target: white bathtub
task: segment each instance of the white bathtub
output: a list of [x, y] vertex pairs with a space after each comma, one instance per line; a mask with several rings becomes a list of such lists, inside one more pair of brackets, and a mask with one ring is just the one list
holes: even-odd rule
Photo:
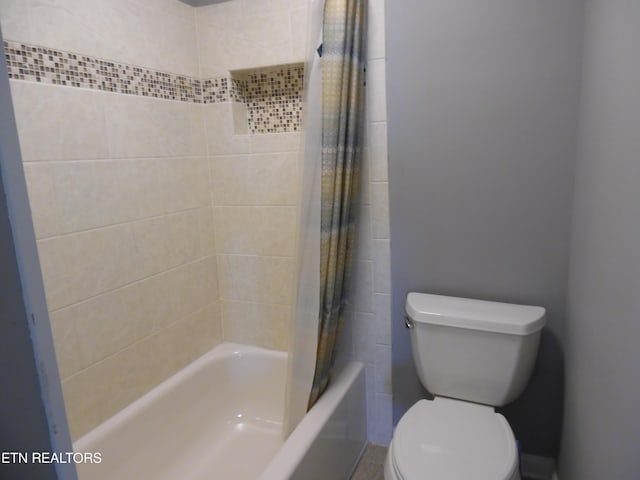
[[366, 425], [364, 372], [361, 363], [351, 363], [338, 374], [327, 391], [287, 440], [283, 441], [283, 419], [287, 354], [250, 346], [227, 343], [218, 346], [74, 443], [74, 450], [80, 452], [101, 452], [101, 464], [78, 464], [79, 480], [214, 480], [218, 479], [251, 480], [347, 480], [366, 443]]

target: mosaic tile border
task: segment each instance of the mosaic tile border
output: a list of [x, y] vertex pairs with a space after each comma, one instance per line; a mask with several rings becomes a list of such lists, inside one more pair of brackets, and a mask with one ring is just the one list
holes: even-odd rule
[[69, 52], [4, 40], [4, 50], [10, 79], [32, 81], [47, 84], [95, 89], [110, 92], [197, 103], [202, 103], [202, 84], [200, 80], [185, 76], [172, 74]]
[[304, 78], [304, 68], [302, 64], [286, 65], [236, 72], [229, 77], [200, 79], [92, 57], [86, 55], [17, 42], [4, 39], [3, 43], [9, 78], [54, 85], [94, 89], [109, 92], [186, 102], [207, 104], [232, 102], [240, 102], [247, 105], [249, 134], [281, 133], [299, 131], [302, 125], [302, 97]]

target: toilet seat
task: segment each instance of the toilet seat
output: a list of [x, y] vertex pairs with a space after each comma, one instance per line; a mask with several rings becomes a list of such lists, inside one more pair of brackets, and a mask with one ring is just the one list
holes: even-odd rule
[[510, 480], [519, 478], [517, 471], [518, 462], [516, 444], [512, 431], [504, 417], [494, 411], [492, 407], [456, 400], [438, 397], [433, 401], [421, 400], [411, 407], [398, 423], [389, 453], [390, 468], [399, 480], [422, 480], [426, 478], [441, 480]]

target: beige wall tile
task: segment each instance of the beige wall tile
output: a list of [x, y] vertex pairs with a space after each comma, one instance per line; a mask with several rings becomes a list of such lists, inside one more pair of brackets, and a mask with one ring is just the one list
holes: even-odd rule
[[25, 176], [36, 238], [39, 239], [51, 236], [61, 232], [61, 218], [59, 208], [59, 203], [56, 196], [56, 187], [53, 181], [50, 163], [24, 163]]
[[247, 135], [236, 135], [234, 131], [233, 114], [233, 107], [231, 103], [220, 103], [216, 104], [210, 104], [202, 106], [204, 117], [205, 130], [207, 137], [209, 155], [224, 155], [248, 153], [250, 148], [249, 139]]
[[171, 345], [157, 334], [149, 337], [99, 362], [71, 377], [63, 382], [63, 390], [72, 439], [76, 439], [132, 402], [174, 372], [171, 355]]
[[370, 180], [374, 182], [381, 182], [388, 181], [388, 174], [387, 127], [386, 123], [375, 123], [367, 125], [367, 142], [369, 151], [370, 175]]
[[[170, 267], [177, 266], [204, 257], [206, 253], [207, 249], [200, 224], [202, 212], [199, 210], [190, 210], [177, 214], [168, 215], [165, 219], [166, 223], [165, 238], [168, 245], [168, 252], [167, 256]], [[208, 213], [211, 210], [206, 209]]]
[[[200, 52], [201, 62], [201, 72], [202, 78], [224, 77], [229, 75], [229, 67], [226, 63], [226, 59], [230, 54], [227, 52], [232, 48], [231, 39], [224, 35], [223, 31], [216, 28], [208, 28], [201, 25], [200, 16], [197, 20], [198, 30], [197, 35]], [[236, 25], [240, 25], [240, 20], [230, 20], [230, 24]], [[224, 2], [228, 4], [232, 4], [237, 2]]]
[[168, 276], [171, 272], [144, 279], [125, 286], [115, 291], [104, 294], [113, 299], [112, 305], [117, 305], [123, 314], [134, 327], [133, 334], [129, 339], [128, 345], [151, 334], [160, 329], [159, 324], [161, 318], [168, 317], [163, 324], [168, 324], [177, 319], [179, 314], [174, 309], [166, 308], [171, 301], [175, 291], [171, 284]]
[[252, 67], [257, 67], [283, 64], [292, 62], [291, 49], [292, 39], [288, 12], [280, 11], [275, 11], [270, 13], [260, 14], [249, 14], [244, 16], [243, 23], [243, 28], [239, 36], [239, 42], [243, 49], [239, 52], [243, 56], [233, 56], [229, 59], [233, 69]]
[[297, 132], [293, 133], [254, 134], [250, 136], [250, 143], [251, 153], [270, 153], [299, 152], [302, 145], [302, 134]]
[[84, 230], [139, 219], [206, 206], [210, 204], [209, 183], [209, 163], [206, 157], [185, 158], [114, 160], [83, 162], [57, 162], [53, 164], [33, 163], [25, 166], [38, 238]]
[[193, 263], [105, 294], [57, 311], [52, 314], [52, 323], [56, 325], [55, 331], [62, 342], [61, 359], [64, 363], [64, 378], [92, 365], [125, 348], [151, 333], [159, 331], [209, 306], [215, 290], [215, 263], [213, 257], [203, 261]]
[[250, 192], [249, 188], [250, 186], [248, 172], [248, 157], [245, 155], [234, 155], [232, 156], [218, 156], [212, 157], [210, 161], [211, 169], [212, 195], [213, 204], [218, 206], [223, 205], [246, 205], [251, 204]]
[[370, 172], [369, 174], [371, 160], [370, 159], [370, 150], [367, 145], [363, 150], [362, 161], [360, 171], [360, 183], [359, 196], [358, 201], [362, 204], [366, 205], [370, 204], [371, 199], [371, 195]]
[[303, 60], [304, 56], [305, 33], [300, 26], [301, 21], [306, 27], [306, 14], [303, 10], [307, 6], [306, 2], [290, 2], [286, 0], [244, 0], [232, 2], [227, 2], [198, 9], [196, 17], [202, 72], [204, 77], [224, 76], [228, 71], [290, 63]]
[[390, 279], [390, 240], [374, 240], [374, 293], [391, 294]]
[[[126, 22], [130, 15], [141, 16], [132, 9], [125, 11], [120, 8], [108, 8], [109, 3], [101, 0], [91, 3], [75, 0], [40, 0], [35, 2], [29, 2], [30, 10], [30, 21], [32, 33], [32, 41], [36, 44], [58, 49], [96, 55], [102, 58], [114, 58], [108, 55], [113, 47], [108, 46], [109, 40], [107, 28], [110, 23], [118, 24], [113, 17], [117, 14], [124, 14], [121, 23]], [[114, 31], [113, 39], [118, 43], [122, 41], [122, 31]], [[135, 6], [134, 2], [112, 2], [112, 5], [118, 4]]]
[[233, 122], [233, 133], [237, 135], [244, 135], [248, 134], [248, 110], [246, 104], [235, 102], [231, 103]]
[[38, 242], [38, 246], [49, 310], [53, 310], [70, 305], [126, 283], [132, 275], [128, 270], [120, 267], [132, 260], [134, 243], [131, 229], [126, 225], [106, 228], [42, 240]]
[[[178, 0], [154, 0], [153, 2], [154, 8], [162, 12], [169, 17], [186, 22], [190, 22], [195, 24], [196, 9]], [[148, 3], [147, 0], [136, 0], [144, 3]]]
[[371, 214], [372, 236], [377, 239], [386, 239], [390, 238], [389, 216], [389, 205], [388, 182], [371, 183]]
[[51, 314], [50, 319], [59, 373], [62, 380], [67, 378], [76, 373], [81, 369], [82, 363], [79, 340], [76, 331], [76, 325], [75, 318], [58, 311]]
[[284, 12], [288, 11], [290, 7], [290, 0], [238, 0], [242, 8], [242, 13], [245, 17], [255, 15], [262, 15], [271, 13]]
[[217, 282], [216, 275], [215, 258], [211, 257], [194, 263], [181, 268], [178, 277], [179, 282], [175, 296], [179, 301], [180, 308], [176, 315], [176, 319], [183, 318], [194, 313], [196, 311], [203, 309], [213, 301], [217, 301]]
[[112, 168], [117, 169], [119, 192], [119, 202], [127, 220], [137, 220], [160, 215], [166, 212], [166, 198], [170, 195], [162, 181], [162, 164], [165, 160], [139, 158], [110, 162]]
[[69, 238], [55, 238], [37, 241], [38, 251], [45, 289], [47, 302], [49, 310], [54, 310], [75, 303], [81, 299], [75, 292], [75, 278], [79, 275], [81, 268], [76, 258], [77, 251], [76, 247], [77, 237], [73, 236]]
[[213, 198], [214, 205], [293, 205], [297, 204], [299, 183], [298, 168], [298, 153], [278, 153], [276, 154], [254, 154], [247, 156], [230, 156], [214, 157], [211, 162], [212, 168]]
[[207, 305], [159, 332], [149, 336], [89, 367], [63, 381], [63, 389], [72, 437], [76, 439], [132, 402], [177, 371], [213, 347], [221, 337], [219, 313], [213, 305]]
[[372, 246], [371, 213], [371, 208], [367, 205], [361, 205], [358, 212], [357, 231], [356, 258], [363, 260], [372, 260], [373, 258]]
[[172, 368], [175, 372], [184, 367], [211, 349], [219, 342], [220, 336], [220, 322], [215, 318], [211, 318], [213, 311], [209, 308], [204, 308], [194, 312], [171, 326], [159, 334], [166, 342], [169, 346]]
[[[305, 61], [309, 50], [308, 41], [308, 30], [307, 26], [308, 20], [308, 9], [306, 5], [302, 8], [298, 8], [290, 11], [290, 17], [292, 41], [292, 57], [294, 61], [301, 62]], [[314, 41], [318, 41], [315, 38]]]
[[162, 8], [155, 2], [135, 0], [94, 0], [90, 2], [79, 0], [40, 0], [29, 3], [28, 29], [32, 43], [58, 49], [77, 52], [117, 61], [195, 77], [198, 73], [195, 21], [189, 7], [180, 5], [177, 1], [162, 0]]
[[132, 373], [136, 367], [134, 363], [125, 368], [125, 364], [131, 361], [135, 346], [117, 355], [96, 364], [63, 381], [62, 385], [69, 426], [72, 439], [76, 439], [89, 431], [132, 401], [135, 397], [131, 388], [124, 387], [131, 382]]
[[267, 348], [282, 350], [287, 350], [289, 341], [289, 335], [292, 310], [289, 306], [227, 301], [222, 301], [222, 308], [223, 328], [225, 341], [253, 344]]
[[[354, 359], [369, 364], [373, 364], [375, 357], [375, 344], [373, 340], [372, 327], [375, 323], [374, 315], [370, 313], [354, 312], [352, 319], [352, 343]], [[373, 378], [367, 378], [367, 382], [372, 382]]]
[[192, 154], [199, 156], [209, 154], [205, 118], [205, 105], [201, 104], [186, 104], [182, 104], [188, 112], [189, 130], [192, 148]]
[[368, 28], [367, 55], [368, 59], [376, 59], [385, 58], [385, 19], [384, 14], [385, 4], [384, 0], [369, 0], [368, 5]]
[[257, 256], [235, 255], [225, 255], [217, 254], [218, 280], [221, 300], [258, 301], [262, 301], [263, 295], [262, 283], [260, 278], [262, 269], [261, 258]]
[[208, 27], [213, 30], [218, 29], [232, 21], [241, 20], [243, 15], [243, 4], [239, 1], [234, 1], [232, 2], [220, 2], [207, 6], [198, 8], [196, 16], [196, 21], [198, 26], [198, 30], [207, 30]]
[[207, 328], [210, 328], [211, 339], [213, 343], [211, 348], [225, 341], [223, 333], [222, 322], [222, 308], [219, 301], [211, 303], [205, 307], [205, 313], [207, 317], [208, 324]]
[[108, 157], [107, 140], [105, 126], [104, 106], [107, 94], [88, 90], [55, 86], [11, 80], [11, 88], [23, 161], [48, 160], [96, 159]]
[[94, 370], [90, 369], [63, 380], [62, 385], [65, 407], [69, 429], [72, 440], [77, 439], [108, 418], [102, 411], [105, 410], [100, 404], [109, 395], [107, 383], [101, 383]]
[[58, 233], [76, 232], [122, 222], [128, 219], [128, 206], [123, 204], [120, 191], [118, 164], [110, 161], [70, 162], [65, 161], [50, 165], [56, 192], [55, 200], [59, 203], [60, 229]]
[[109, 96], [105, 106], [106, 128], [109, 145], [109, 154], [111, 158], [166, 157], [205, 155], [206, 151], [204, 135], [202, 131], [202, 106], [183, 102], [176, 102], [139, 96], [115, 94], [104, 94]]
[[376, 337], [375, 344], [391, 345], [391, 294], [374, 294], [374, 308], [376, 320]]
[[386, 121], [386, 93], [385, 59], [378, 59], [376, 60], [371, 60], [367, 62], [367, 117], [369, 122], [382, 122]]
[[169, 213], [210, 205], [210, 171], [209, 162], [206, 157], [197, 157], [193, 158], [178, 158], [158, 159], [157, 163], [159, 183], [159, 189], [162, 194], [161, 200], [164, 212]]
[[81, 361], [81, 368], [86, 368], [134, 343], [138, 338], [136, 334], [140, 327], [133, 320], [133, 311], [124, 311], [123, 296], [122, 291], [117, 291], [107, 295], [102, 295], [65, 309], [58, 311], [57, 314], [73, 320], [76, 326], [76, 333], [78, 340], [78, 345]]
[[357, 312], [373, 313], [373, 262], [369, 261], [361, 260], [354, 262], [353, 270], [353, 274], [351, 286], [351, 294], [353, 310]]
[[198, 209], [199, 220], [198, 221], [199, 230], [201, 238], [201, 245], [202, 249], [201, 254], [204, 256], [215, 256], [216, 251], [215, 246], [214, 220], [213, 213], [213, 207], [204, 208]]
[[257, 207], [259, 221], [257, 222], [259, 227], [258, 237], [261, 243], [260, 250], [261, 254], [269, 256], [284, 256], [293, 257], [296, 253], [295, 248], [297, 236], [298, 224], [297, 211], [296, 207]]
[[24, 0], [4, 0], [0, 2], [0, 24], [2, 28], [3, 38], [20, 42], [31, 43], [31, 34], [29, 20], [29, 3]]
[[291, 8], [295, 9], [308, 6], [311, 0], [290, 0]]
[[276, 257], [266, 256], [262, 258], [263, 265], [262, 278], [261, 278], [264, 291], [262, 299], [265, 303], [274, 303], [291, 305], [293, 301], [294, 269], [294, 259], [286, 257]]
[[169, 257], [173, 242], [178, 232], [170, 231], [168, 217], [164, 216], [144, 220], [131, 224], [132, 239], [131, 246], [128, 250], [126, 270], [133, 272], [125, 276], [132, 281], [159, 273], [178, 264], [176, 260]]
[[[297, 229], [296, 206], [299, 194], [298, 157], [301, 146], [301, 133], [237, 136], [232, 134], [245, 131], [237, 125], [238, 116], [232, 119], [230, 105], [206, 106], [206, 124], [211, 162], [215, 233], [221, 298], [244, 301], [291, 304], [294, 276], [293, 259]], [[227, 2], [199, 9], [197, 17], [199, 41], [201, 52], [203, 76], [222, 76], [233, 70], [295, 62], [304, 60], [306, 38], [307, 2], [299, 0], [242, 0], [235, 2]], [[227, 331], [232, 327], [232, 322], [228, 317], [224, 324]]]
[[207, 258], [160, 274], [136, 283], [134, 288], [125, 288], [126, 294], [123, 303], [127, 304], [127, 310], [141, 327], [136, 334], [138, 338], [163, 329], [197, 310], [201, 309], [213, 302], [217, 301], [215, 258]]
[[[197, 35], [195, 27], [195, 18], [186, 21], [178, 19], [167, 10], [163, 10], [161, 6], [154, 2], [153, 10], [160, 14], [157, 24], [153, 26], [155, 37], [154, 52], [157, 52], [157, 60], [155, 64], [158, 70], [184, 75], [194, 78], [200, 77], [197, 43]], [[133, 62], [139, 65], [146, 57], [146, 52], [142, 51], [138, 57]], [[165, 31], [171, 31], [170, 35], [164, 34], [156, 35], [163, 30], [156, 29], [164, 27]], [[170, 3], [181, 5], [180, 1], [174, 0]]]
[[260, 228], [258, 223], [260, 220], [256, 207], [228, 206], [214, 207], [214, 222], [215, 242], [218, 253], [239, 254], [252, 254], [256, 255], [261, 253], [261, 239], [259, 235]]
[[298, 198], [299, 179], [298, 170], [298, 153], [281, 153], [279, 154], [255, 154], [249, 156], [247, 162], [248, 166], [249, 186], [248, 196], [252, 199], [254, 204], [263, 205], [296, 205]]
[[220, 76], [231, 70], [235, 70], [290, 63], [293, 61], [291, 50], [291, 34], [288, 12], [276, 12], [258, 15], [239, 16], [233, 10], [228, 8], [225, 21], [212, 19], [213, 15], [208, 15], [203, 19], [198, 21], [198, 40], [200, 51], [202, 73], [204, 77]]
[[227, 75], [230, 67], [226, 62], [228, 51], [233, 40], [226, 35], [227, 30], [239, 29], [242, 22], [242, 6], [237, 0], [232, 2], [223, 2], [209, 6], [198, 8], [196, 19], [197, 31], [201, 62], [201, 73], [204, 78], [223, 76]]
[[271, 257], [240, 255], [218, 255], [219, 282], [220, 294], [221, 299], [291, 305], [293, 293], [293, 268], [294, 262], [292, 258], [284, 257]]
[[132, 285], [133, 288], [125, 288], [123, 302], [128, 310], [137, 321], [140, 327], [138, 331], [139, 338], [158, 332], [189, 313], [182, 298], [183, 291], [193, 284], [185, 285], [182, 281], [191, 278], [185, 271], [190, 266], [184, 266], [142, 280]]
[[[115, 355], [119, 362], [118, 368], [124, 368], [128, 367], [132, 370], [129, 375], [124, 377], [122, 384], [123, 398], [120, 403], [127, 405], [148, 391], [180, 369], [176, 364], [177, 360], [173, 355], [173, 346], [171, 334], [167, 328], [157, 333], [149, 336], [141, 341]], [[116, 411], [123, 407], [118, 407]]]
[[375, 364], [374, 368], [375, 372], [375, 389], [376, 393], [382, 393], [390, 395], [392, 394], [391, 375], [391, 345], [375, 345]]
[[215, 208], [215, 234], [218, 253], [290, 256], [295, 255], [295, 242], [297, 227], [296, 207], [281, 207], [227, 206]]
[[204, 208], [140, 221], [42, 240], [38, 243], [49, 307], [54, 310], [143, 278], [203, 257], [211, 250], [208, 237], [210, 229], [201, 226], [202, 219], [210, 218], [210, 208]]

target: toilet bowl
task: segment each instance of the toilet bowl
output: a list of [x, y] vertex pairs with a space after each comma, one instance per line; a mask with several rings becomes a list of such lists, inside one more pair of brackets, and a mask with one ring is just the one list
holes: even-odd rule
[[395, 431], [386, 460], [385, 480], [406, 480], [419, 479], [452, 480], [468, 479], [481, 480], [520, 480], [518, 473], [518, 460], [516, 444], [513, 434], [505, 418], [494, 411], [491, 407], [443, 398], [437, 398], [432, 401], [422, 400], [413, 405], [401, 419]]
[[384, 480], [520, 480], [516, 440], [506, 419], [493, 408], [511, 402], [521, 393], [529, 379], [538, 348], [540, 332], [545, 322], [544, 308], [413, 293], [407, 298], [407, 324], [410, 328], [413, 355], [418, 375], [424, 386], [435, 395], [435, 400], [420, 400], [405, 413], [396, 427], [385, 462]]

